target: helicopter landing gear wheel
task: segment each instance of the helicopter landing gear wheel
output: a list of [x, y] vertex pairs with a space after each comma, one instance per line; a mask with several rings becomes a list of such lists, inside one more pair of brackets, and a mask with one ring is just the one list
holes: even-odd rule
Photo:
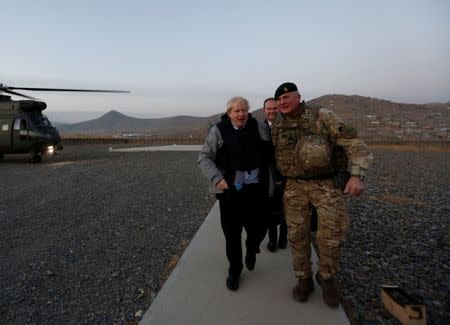
[[41, 155], [37, 154], [36, 154], [32, 156], [31, 161], [34, 163], [41, 163], [42, 159]]

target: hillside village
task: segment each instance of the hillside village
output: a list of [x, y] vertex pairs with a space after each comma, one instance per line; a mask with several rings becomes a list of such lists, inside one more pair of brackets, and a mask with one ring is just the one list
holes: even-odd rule
[[345, 120], [357, 127], [362, 137], [369, 139], [389, 139], [412, 140], [425, 140], [450, 139], [450, 103], [440, 104], [427, 104], [423, 105], [411, 104], [402, 104], [373, 98], [358, 96], [328, 95], [314, 99], [310, 103], [333, 110]]
[[[354, 95], [350, 96], [344, 95], [326, 95], [308, 101], [308, 104], [333, 110], [345, 121], [356, 126], [362, 138], [374, 140], [412, 140], [417, 141], [450, 140], [450, 103], [416, 104], [404, 104], [373, 98]], [[89, 136], [137, 138], [154, 137], [179, 137], [202, 138], [207, 134], [209, 127], [218, 121], [222, 113], [217, 114], [206, 117], [178, 116], [167, 118], [141, 119], [130, 117], [113, 110], [96, 119], [74, 124], [69, 124], [57, 126], [64, 137]], [[259, 120], [263, 120], [263, 113], [261, 108], [251, 113]]]

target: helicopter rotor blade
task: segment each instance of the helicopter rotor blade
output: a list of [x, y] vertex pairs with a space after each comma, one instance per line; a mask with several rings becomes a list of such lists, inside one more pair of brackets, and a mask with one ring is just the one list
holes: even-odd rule
[[16, 92], [9, 90], [3, 89], [2, 91], [6, 93], [12, 94], [18, 96], [19, 96], [30, 99], [34, 100], [38, 100], [36, 98], [26, 95]]
[[24, 87], [8, 87], [8, 89], [16, 89], [34, 91], [51, 91], [72, 92], [94, 92], [115, 93], [130, 93], [130, 91], [118, 90], [103, 90], [83, 89], [75, 89], [55, 88], [44, 88]]

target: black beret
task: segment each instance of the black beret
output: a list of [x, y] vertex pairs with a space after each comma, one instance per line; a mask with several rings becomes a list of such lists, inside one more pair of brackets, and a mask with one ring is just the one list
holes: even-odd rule
[[296, 85], [295, 84], [291, 82], [287, 82], [282, 84], [276, 89], [274, 97], [276, 98], [274, 99], [278, 99], [278, 97], [286, 93], [292, 92], [294, 91], [298, 91], [298, 89]]

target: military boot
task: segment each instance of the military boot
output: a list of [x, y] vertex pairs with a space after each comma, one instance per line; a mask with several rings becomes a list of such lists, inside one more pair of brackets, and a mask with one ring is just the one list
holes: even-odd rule
[[298, 284], [294, 287], [293, 292], [293, 298], [297, 301], [302, 302], [306, 302], [308, 299], [310, 295], [314, 290], [314, 283], [312, 277], [311, 277], [303, 279], [299, 279]]
[[316, 276], [317, 281], [321, 287], [322, 289], [322, 295], [323, 299], [327, 305], [331, 307], [335, 307], [339, 306], [340, 297], [334, 279], [328, 279], [326, 280], [321, 277], [319, 273], [317, 273]]

